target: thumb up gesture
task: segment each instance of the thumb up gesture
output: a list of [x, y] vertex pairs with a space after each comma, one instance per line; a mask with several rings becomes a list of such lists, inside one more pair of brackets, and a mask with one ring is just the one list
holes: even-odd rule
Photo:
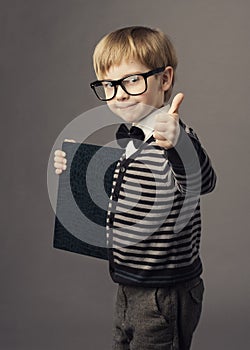
[[154, 132], [153, 135], [158, 145], [167, 149], [174, 147], [176, 145], [180, 133], [179, 118], [178, 110], [184, 98], [184, 93], [178, 93], [174, 98], [170, 107], [167, 113], [161, 113], [156, 115], [155, 120]]

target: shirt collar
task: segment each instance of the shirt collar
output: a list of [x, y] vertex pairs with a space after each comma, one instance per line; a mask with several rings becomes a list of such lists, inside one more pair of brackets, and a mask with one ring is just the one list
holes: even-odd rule
[[137, 123], [136, 122], [132, 123], [132, 126], [136, 126], [142, 129], [145, 135], [145, 140], [146, 140], [153, 134], [155, 122], [155, 116], [159, 111], [163, 111], [168, 112], [170, 105], [168, 104], [169, 105], [165, 105], [149, 114], [149, 115], [145, 117]]

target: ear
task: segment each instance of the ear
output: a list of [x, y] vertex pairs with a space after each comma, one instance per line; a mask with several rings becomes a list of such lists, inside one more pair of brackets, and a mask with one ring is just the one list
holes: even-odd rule
[[172, 86], [173, 74], [173, 68], [171, 66], [167, 66], [164, 71], [162, 75], [162, 87], [163, 91], [165, 91], [170, 90], [168, 89]]

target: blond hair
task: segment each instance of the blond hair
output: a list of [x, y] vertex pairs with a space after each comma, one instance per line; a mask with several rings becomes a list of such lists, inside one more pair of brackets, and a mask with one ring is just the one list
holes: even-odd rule
[[102, 79], [112, 65], [119, 65], [123, 59], [135, 59], [150, 69], [153, 69], [164, 66], [171, 66], [173, 69], [173, 75], [172, 84], [169, 90], [165, 92], [165, 102], [170, 98], [175, 80], [175, 72], [177, 65], [177, 58], [175, 50], [168, 36], [159, 29], [152, 29], [147, 27], [137, 26], [132, 26], [130, 27], [122, 28], [108, 34], [102, 38], [95, 48], [93, 56], [93, 64], [95, 72], [98, 78]]

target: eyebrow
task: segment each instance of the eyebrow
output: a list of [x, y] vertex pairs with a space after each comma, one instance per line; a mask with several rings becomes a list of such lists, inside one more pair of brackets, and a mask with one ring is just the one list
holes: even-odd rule
[[117, 79], [110, 79], [106, 78], [102, 80], [115, 81], [120, 80], [125, 78], [131, 76], [139, 74], [143, 74], [147, 72], [141, 72], [137, 71], [137, 72], [127, 74], [122, 77], [123, 78]]

